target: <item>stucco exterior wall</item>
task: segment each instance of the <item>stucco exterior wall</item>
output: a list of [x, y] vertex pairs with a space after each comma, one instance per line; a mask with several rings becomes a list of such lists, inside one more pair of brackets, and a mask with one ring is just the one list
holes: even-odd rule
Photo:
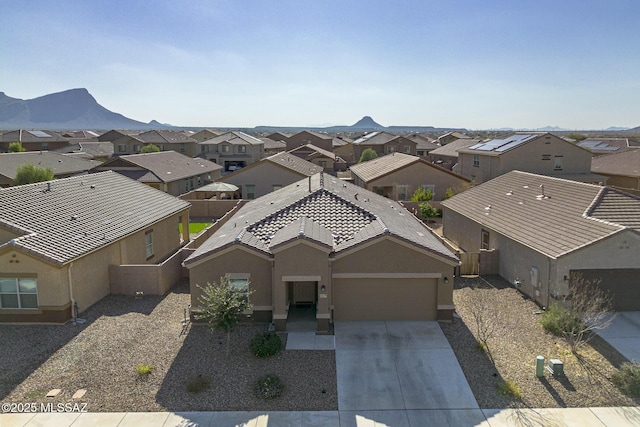
[[[497, 171], [498, 175], [506, 173], [513, 170], [518, 170], [545, 175], [590, 173], [592, 156], [590, 152], [577, 146], [552, 135], [547, 135], [511, 150], [504, 152], [500, 157], [500, 169]], [[562, 166], [559, 170], [554, 168], [555, 162], [554, 157], [562, 157]], [[549, 160], [543, 160], [543, 155], [549, 156]]]
[[243, 199], [247, 199], [246, 185], [254, 185], [255, 190], [254, 193], [256, 198], [260, 197], [273, 191], [273, 186], [278, 185], [285, 186], [298, 181], [304, 177], [300, 174], [278, 166], [268, 161], [264, 161], [257, 165], [248, 169], [241, 170], [241, 173], [225, 176], [217, 181], [233, 184], [241, 188]]
[[616, 175], [611, 175], [600, 172], [596, 172], [602, 175], [604, 175], [608, 177], [607, 181], [607, 185], [625, 189], [631, 189], [640, 190], [640, 177], [628, 177]]

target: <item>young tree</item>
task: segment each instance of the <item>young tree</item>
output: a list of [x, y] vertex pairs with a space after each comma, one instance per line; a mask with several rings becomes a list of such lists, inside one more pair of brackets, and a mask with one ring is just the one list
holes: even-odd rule
[[54, 174], [53, 169], [36, 166], [30, 163], [25, 163], [17, 168], [16, 172], [16, 176], [14, 180], [14, 185], [20, 185], [39, 182], [49, 181], [54, 179]]
[[446, 200], [454, 196], [455, 194], [452, 188], [450, 187], [448, 188], [447, 188], [444, 194], [443, 199], [444, 200]]
[[12, 153], [17, 152], [24, 152], [27, 150], [25, 149], [24, 149], [21, 143], [22, 142], [11, 142], [8, 147], [8, 152]]
[[600, 281], [588, 281], [578, 274], [570, 277], [568, 294], [561, 303], [553, 303], [546, 312], [542, 314], [540, 321], [545, 329], [566, 339], [574, 353], [581, 347], [592, 339], [595, 331], [607, 328], [613, 319], [612, 307], [612, 297], [599, 286]]
[[362, 153], [358, 163], [362, 163], [367, 161], [372, 160], [378, 157], [376, 151], [370, 148], [366, 148]]
[[438, 216], [438, 210], [432, 206], [427, 202], [423, 203], [419, 203], [419, 207], [422, 218], [433, 218], [437, 216]]
[[160, 152], [160, 148], [157, 146], [153, 144], [148, 144], [141, 148], [140, 153], [147, 153]]
[[410, 198], [410, 201], [415, 202], [427, 202], [433, 199], [433, 193], [430, 189], [426, 189], [422, 187], [418, 187], [414, 192]]
[[206, 320], [212, 330], [220, 329], [227, 332], [227, 357], [229, 353], [230, 339], [231, 332], [240, 321], [242, 313], [251, 307], [249, 300], [249, 296], [251, 292], [234, 288], [230, 283], [228, 279], [224, 278], [218, 284], [214, 283], [209, 283], [204, 287], [197, 286], [203, 291], [203, 295], [197, 298], [202, 307], [202, 311], [194, 316], [197, 320]]

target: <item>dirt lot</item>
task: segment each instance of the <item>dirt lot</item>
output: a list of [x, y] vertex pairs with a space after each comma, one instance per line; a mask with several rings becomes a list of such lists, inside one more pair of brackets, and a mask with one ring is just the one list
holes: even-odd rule
[[[183, 311], [190, 302], [188, 286], [175, 287], [166, 297], [146, 296], [140, 299], [122, 296], [108, 296], [82, 315], [89, 321], [83, 326], [63, 325], [4, 325], [0, 326], [0, 364], [13, 368], [0, 370], [0, 399], [4, 402], [72, 402], [71, 396], [79, 389], [87, 389], [87, 394], [79, 401], [88, 403], [87, 409], [92, 412], [109, 411], [165, 411], [240, 410], [337, 410], [335, 359], [333, 351], [282, 351], [275, 357], [260, 359], [249, 352], [249, 341], [257, 332], [266, 331], [267, 324], [251, 324], [238, 327], [232, 335], [230, 356], [226, 357], [226, 334], [211, 331], [204, 325], [194, 325], [181, 336]], [[253, 387], [258, 378], [269, 373], [278, 375], [286, 385], [283, 395], [275, 400], [263, 400], [255, 396]], [[211, 379], [210, 389], [200, 393], [188, 393], [185, 386], [187, 379], [199, 375]], [[138, 375], [136, 368], [140, 363], [154, 366], [149, 376]], [[45, 394], [56, 387], [63, 390], [57, 398], [46, 398]]]
[[[533, 302], [526, 298], [498, 276], [489, 278], [457, 279], [454, 300], [459, 318], [448, 324], [441, 324], [442, 329], [449, 340], [481, 408], [533, 407], [580, 407], [625, 406], [638, 404], [620, 393], [610, 381], [611, 375], [626, 359], [599, 337], [595, 338], [575, 355], [563, 339], [546, 332], [539, 323], [540, 308]], [[473, 305], [484, 300], [492, 301], [496, 315], [490, 319], [497, 326], [488, 343], [496, 365], [491, 362], [486, 351], [479, 349], [476, 340], [476, 327], [471, 312]], [[536, 355], [545, 356], [545, 367], [550, 357], [563, 360], [566, 377], [556, 379], [545, 370], [545, 377], [538, 379], [535, 375]], [[521, 394], [520, 398], [505, 396], [498, 391], [499, 384], [505, 380], [515, 383]]]

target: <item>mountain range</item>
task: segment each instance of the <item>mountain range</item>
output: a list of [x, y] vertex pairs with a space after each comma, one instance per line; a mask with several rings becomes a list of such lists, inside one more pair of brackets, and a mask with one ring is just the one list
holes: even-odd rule
[[[4, 92], [0, 92], [0, 129], [10, 130], [17, 129], [84, 130], [88, 129], [99, 130], [120, 129], [139, 130], [162, 129], [200, 129], [212, 126], [192, 127], [176, 127], [153, 120], [147, 123], [128, 118], [121, 114], [111, 111], [100, 105], [86, 88], [78, 88], [50, 94], [27, 100], [7, 96]], [[385, 130], [391, 132], [423, 132], [464, 131], [464, 128], [438, 128], [431, 126], [383, 126], [376, 122], [369, 116], [365, 116], [353, 125], [311, 128], [307, 127], [259, 126], [252, 130], [266, 132], [278, 130], [294, 132], [306, 129], [327, 132], [349, 132], [378, 131]], [[632, 129], [617, 127], [609, 127], [606, 131], [625, 131], [636, 132], [640, 131], [640, 127]], [[553, 126], [547, 127], [534, 130], [553, 131], [567, 131], [571, 130]], [[505, 131], [514, 131], [510, 128], [504, 128]]]

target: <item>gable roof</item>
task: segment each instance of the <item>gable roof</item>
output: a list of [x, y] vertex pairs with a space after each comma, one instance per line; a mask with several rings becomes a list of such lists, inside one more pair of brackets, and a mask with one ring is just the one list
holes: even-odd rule
[[151, 130], [137, 135], [135, 138], [145, 143], [162, 144], [184, 143], [197, 142], [193, 139], [187, 135], [182, 132], [167, 130]]
[[241, 245], [270, 255], [272, 248], [298, 238], [311, 240], [328, 247], [336, 253], [382, 236], [394, 236], [442, 258], [452, 265], [457, 265], [458, 259], [412, 215], [398, 203], [331, 176], [319, 173], [247, 203], [184, 262], [185, 267], [231, 245]]
[[551, 135], [545, 131], [544, 133], [517, 133], [502, 139], [494, 139], [478, 143], [458, 151], [461, 152], [471, 152], [475, 154], [488, 155], [499, 155], [505, 152], [513, 149], [533, 140], [534, 140], [546, 135]]
[[355, 164], [350, 167], [351, 172], [363, 181], [368, 182], [375, 180], [413, 164], [420, 163], [435, 170], [454, 176], [470, 183], [469, 179], [449, 170], [443, 168], [426, 161], [419, 157], [403, 153], [396, 152], [361, 163]]
[[264, 144], [264, 149], [267, 150], [274, 150], [278, 149], [285, 150], [286, 148], [286, 143], [281, 140], [274, 140], [268, 137], [263, 137], [262, 140]]
[[217, 181], [224, 181], [230, 177], [234, 177], [246, 173], [254, 168], [262, 166], [270, 163], [289, 170], [290, 171], [300, 175], [302, 177], [310, 176], [322, 171], [322, 167], [314, 164], [301, 158], [286, 152], [280, 152], [271, 156], [264, 158], [259, 161], [218, 178]]
[[629, 146], [628, 139], [624, 138], [596, 138], [592, 139], [590, 138], [579, 142], [576, 145], [589, 151], [595, 155], [619, 153], [631, 149]]
[[461, 138], [454, 141], [445, 145], [439, 147], [429, 153], [430, 155], [448, 157], [459, 157], [458, 150], [464, 149], [477, 144], [482, 140], [476, 139]]
[[640, 217], [640, 205], [638, 198], [606, 187], [518, 171], [511, 171], [442, 202], [443, 206], [509, 238], [553, 258], [556, 258], [626, 229], [640, 230], [638, 222], [627, 218], [631, 216]]
[[[142, 182], [170, 182], [202, 174], [221, 170], [222, 166], [202, 158], [192, 158], [173, 151], [163, 151], [157, 152], [140, 154], [126, 155], [111, 159], [100, 165], [94, 168], [94, 170], [106, 170], [111, 168], [121, 174]], [[138, 167], [147, 171], [118, 170], [116, 169], [127, 165]]]
[[403, 138], [410, 142], [416, 143], [417, 142], [397, 135], [396, 135], [383, 131], [378, 131], [374, 132], [371, 132], [364, 135], [353, 142], [353, 144], [358, 145], [382, 145], [387, 143], [392, 140], [399, 138]]
[[100, 162], [66, 155], [60, 153], [47, 151], [26, 151], [28, 152], [10, 153], [0, 153], [0, 175], [4, 175], [12, 180], [15, 179], [17, 169], [21, 166], [28, 163], [45, 168], [51, 168], [54, 172], [54, 176], [68, 175], [85, 172], [100, 164]]
[[598, 174], [613, 175], [640, 178], [640, 149], [635, 148], [621, 153], [599, 156], [592, 159], [591, 171]]
[[63, 265], [131, 234], [142, 230], [165, 218], [188, 209], [189, 203], [110, 171], [92, 174], [51, 181], [0, 189], [0, 227], [21, 235], [0, 246], [0, 250], [13, 248], [27, 252], [58, 265]]
[[9, 131], [0, 135], [0, 142], [23, 142], [27, 143], [34, 142], [68, 142], [68, 139], [55, 132], [48, 130], [32, 130], [18, 129], [20, 130]]
[[327, 134], [323, 134], [316, 132], [308, 130], [305, 130], [298, 132], [290, 136], [289, 137], [288, 139], [294, 138], [300, 135], [307, 134], [307, 135], [311, 135], [317, 138], [328, 140], [329, 139], [333, 139], [333, 137], [332, 137]]
[[289, 153], [292, 153], [300, 151], [311, 151], [308, 157], [313, 155], [318, 154], [336, 161], [336, 155], [329, 151], [316, 146], [312, 144], [307, 144], [295, 148], [289, 151]]
[[234, 145], [260, 145], [265, 143], [261, 139], [239, 131], [234, 131], [228, 132], [218, 136], [198, 143], [204, 145], [216, 145], [222, 143], [228, 143]]

